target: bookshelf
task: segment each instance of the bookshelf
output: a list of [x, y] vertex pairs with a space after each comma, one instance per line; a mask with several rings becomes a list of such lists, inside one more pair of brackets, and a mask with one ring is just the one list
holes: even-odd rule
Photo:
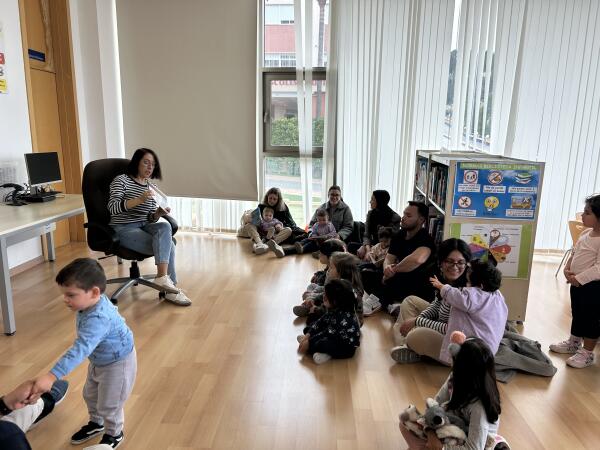
[[427, 226], [430, 233], [437, 243], [449, 237], [461, 238], [468, 243], [475, 258], [488, 258], [491, 254], [498, 262], [498, 267], [503, 273], [502, 292], [507, 302], [510, 320], [521, 322], [525, 320], [532, 260], [545, 163], [524, 160], [470, 151], [418, 150], [416, 155], [413, 199], [427, 203], [430, 210], [430, 217]]

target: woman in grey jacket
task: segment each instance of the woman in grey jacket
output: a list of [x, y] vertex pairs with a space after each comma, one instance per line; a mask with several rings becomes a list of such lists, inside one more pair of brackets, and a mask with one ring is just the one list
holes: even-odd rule
[[[349, 206], [345, 204], [341, 196], [341, 187], [334, 185], [328, 189], [328, 201], [320, 206], [318, 209], [325, 209], [328, 213], [329, 219], [333, 224], [341, 240], [347, 241], [352, 233], [354, 223], [352, 214]], [[317, 220], [315, 211], [309, 225], [312, 227]]]

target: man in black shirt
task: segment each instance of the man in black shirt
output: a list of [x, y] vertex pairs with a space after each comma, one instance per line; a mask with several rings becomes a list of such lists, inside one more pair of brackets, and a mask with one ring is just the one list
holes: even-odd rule
[[402, 302], [408, 295], [416, 295], [428, 301], [433, 300], [434, 292], [429, 280], [433, 268], [435, 252], [435, 246], [434, 241], [423, 226], [427, 222], [428, 214], [428, 208], [424, 203], [411, 201], [404, 211], [401, 223], [401, 229], [393, 238], [383, 266], [383, 272], [363, 273], [363, 281], [366, 291], [373, 295], [365, 302], [364, 311], [365, 315], [369, 315], [388, 305]]

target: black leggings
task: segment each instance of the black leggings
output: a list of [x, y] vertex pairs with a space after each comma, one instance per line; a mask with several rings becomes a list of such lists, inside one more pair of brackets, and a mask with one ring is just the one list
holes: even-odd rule
[[333, 359], [341, 359], [350, 358], [355, 354], [356, 348], [347, 344], [340, 339], [333, 336], [319, 336], [321, 335], [309, 338], [309, 345], [308, 354], [313, 354], [317, 352], [329, 354]]
[[572, 317], [571, 334], [577, 337], [582, 337], [592, 339], [598, 339], [600, 336], [600, 280], [595, 280], [579, 287], [571, 286], [570, 290], [571, 300]]

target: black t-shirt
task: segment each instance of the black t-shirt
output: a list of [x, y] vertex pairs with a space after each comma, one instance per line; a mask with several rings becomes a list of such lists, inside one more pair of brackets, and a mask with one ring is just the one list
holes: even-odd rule
[[398, 263], [406, 257], [414, 252], [418, 247], [425, 247], [431, 249], [431, 254], [426, 262], [413, 271], [414, 272], [430, 267], [435, 257], [435, 244], [433, 239], [424, 228], [421, 228], [414, 237], [408, 240], [406, 238], [406, 230], [401, 230], [393, 236], [388, 253], [395, 256]]

